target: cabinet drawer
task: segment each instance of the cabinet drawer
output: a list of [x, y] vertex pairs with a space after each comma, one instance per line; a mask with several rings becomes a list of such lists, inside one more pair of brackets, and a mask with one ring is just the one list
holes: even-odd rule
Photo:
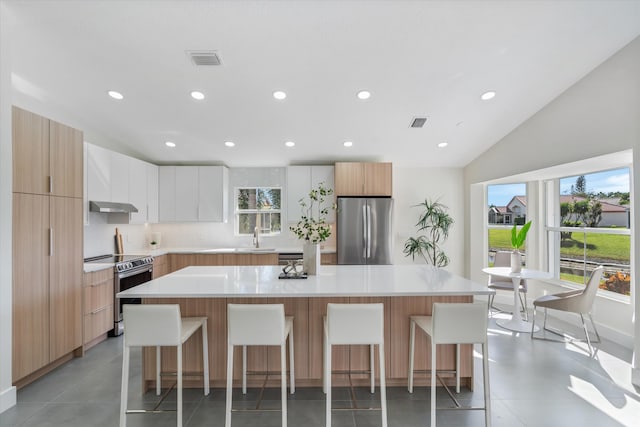
[[112, 305], [114, 296], [114, 284], [112, 280], [108, 280], [103, 282], [92, 284], [84, 288], [84, 314], [86, 315], [91, 313], [108, 305]]
[[84, 315], [84, 342], [85, 344], [91, 341], [97, 337], [105, 333], [113, 328], [113, 304], [94, 310], [93, 312]]

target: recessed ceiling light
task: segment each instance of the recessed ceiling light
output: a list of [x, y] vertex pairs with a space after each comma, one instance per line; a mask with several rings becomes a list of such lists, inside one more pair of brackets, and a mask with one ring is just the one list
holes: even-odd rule
[[206, 97], [205, 96], [202, 92], [196, 91], [192, 91], [190, 94], [192, 98], [196, 99], [197, 100], [202, 100]]
[[441, 142], [440, 144], [439, 142], [437, 146], [440, 148], [443, 148], [448, 146], [448, 143], [446, 142]]
[[353, 143], [352, 141], [346, 141], [343, 143], [344, 147], [352, 147]]
[[292, 141], [289, 141], [285, 142], [285, 145], [288, 147], [294, 147], [295, 145], [296, 144]]
[[234, 147], [235, 145], [235, 143], [231, 141], [227, 141], [223, 144], [225, 144], [225, 146], [230, 147]]
[[166, 141], [165, 144], [167, 146], [172, 148], [176, 147], [176, 144], [175, 143], [170, 141]]
[[124, 97], [120, 92], [112, 90], [108, 90], [108, 95], [117, 100], [122, 100]]
[[286, 97], [287, 96], [285, 92], [281, 91], [274, 91], [273, 93], [273, 97], [278, 100], [284, 100]]
[[362, 100], [365, 100], [370, 98], [371, 94], [369, 91], [364, 90], [357, 92], [357, 97]]
[[495, 97], [496, 96], [496, 92], [494, 91], [487, 91], [481, 95], [481, 100], [485, 100], [483, 101], [489, 100]]

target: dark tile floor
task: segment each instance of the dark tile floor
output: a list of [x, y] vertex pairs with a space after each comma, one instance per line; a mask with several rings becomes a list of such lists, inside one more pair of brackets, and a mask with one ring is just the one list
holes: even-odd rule
[[[600, 345], [596, 358], [590, 358], [582, 344], [562, 344], [530, 339], [528, 334], [513, 333], [495, 326], [493, 318], [490, 323], [490, 367], [492, 419], [493, 426], [594, 426], [640, 426], [640, 394], [630, 383], [630, 369], [631, 351], [606, 341]], [[18, 405], [0, 414], [0, 426], [54, 427], [118, 426], [122, 339], [111, 338], [90, 350], [84, 358], [74, 360], [18, 392]], [[419, 386], [411, 396], [404, 388], [388, 388], [389, 426], [429, 426], [429, 390]], [[184, 427], [224, 426], [225, 390], [213, 389], [210, 396], [203, 396], [201, 389], [189, 389], [184, 391]], [[324, 426], [325, 401], [322, 390], [298, 388], [295, 395], [289, 395], [289, 426], [315, 427]], [[380, 413], [376, 411], [358, 412], [334, 411], [333, 427], [380, 426]], [[439, 426], [484, 426], [484, 414], [480, 411], [438, 411], [437, 420]], [[241, 412], [233, 414], [233, 426], [280, 426], [280, 412]], [[140, 380], [140, 352], [133, 352], [130, 397], [130, 406], [153, 406], [156, 397], [153, 392], [141, 397], [136, 386]], [[128, 426], [175, 426], [175, 413], [152, 415], [128, 415]], [[462, 391], [460, 401], [482, 405], [481, 361], [476, 353], [475, 361], [477, 374], [475, 391]], [[235, 389], [234, 406], [254, 406], [257, 394], [253, 389], [244, 397]], [[264, 408], [279, 408], [279, 389], [266, 390]], [[347, 389], [334, 389], [334, 406], [349, 405]], [[377, 404], [380, 393], [371, 396], [365, 388], [356, 390], [364, 405], [371, 401]], [[437, 398], [442, 405], [450, 404], [447, 395], [439, 390]], [[169, 407], [176, 401], [173, 393], [164, 404]]]

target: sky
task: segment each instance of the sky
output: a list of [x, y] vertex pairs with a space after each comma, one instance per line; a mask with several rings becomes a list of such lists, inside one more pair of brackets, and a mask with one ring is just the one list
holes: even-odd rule
[[[587, 192], [592, 192], [597, 193], [601, 191], [605, 193], [617, 191], [625, 192], [629, 192], [630, 185], [629, 168], [617, 169], [589, 174], [585, 174]], [[488, 185], [488, 205], [504, 206], [516, 195], [526, 195], [526, 185], [522, 183], [515, 184]], [[571, 186], [574, 185], [578, 176], [572, 176], [560, 179], [560, 188], [561, 194], [570, 194]]]

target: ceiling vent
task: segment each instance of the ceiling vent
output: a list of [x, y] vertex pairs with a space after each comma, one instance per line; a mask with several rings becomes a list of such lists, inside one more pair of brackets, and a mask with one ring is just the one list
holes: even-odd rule
[[427, 120], [427, 118], [425, 117], [417, 117], [413, 119], [410, 125], [411, 128], [422, 128]]
[[197, 66], [216, 66], [221, 65], [221, 59], [216, 51], [210, 50], [212, 51], [186, 51], [187, 55], [191, 58], [192, 63]]

